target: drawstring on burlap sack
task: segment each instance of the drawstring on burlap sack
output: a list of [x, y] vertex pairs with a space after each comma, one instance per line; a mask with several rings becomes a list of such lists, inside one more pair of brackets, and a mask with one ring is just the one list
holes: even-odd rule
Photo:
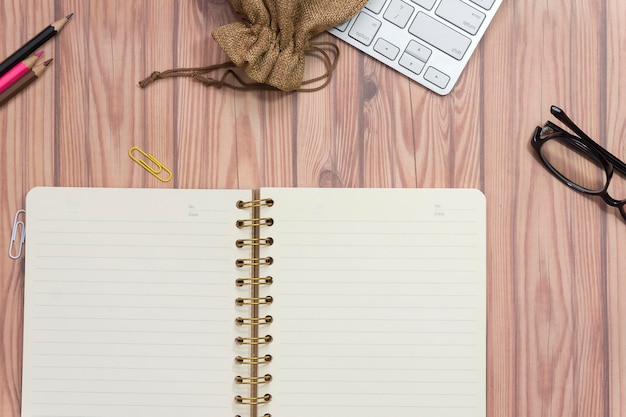
[[[138, 83], [141, 88], [144, 88], [156, 81], [162, 79], [180, 77], [187, 77], [206, 85], [218, 88], [226, 87], [231, 89], [243, 91], [250, 90], [279, 90], [278, 88], [267, 84], [245, 80], [243, 76], [237, 73], [236, 68], [238, 67], [231, 61], [224, 63], [201, 67], [189, 68], [180, 68], [172, 69], [160, 72], [156, 71]], [[316, 43], [312, 43], [310, 48], [305, 51], [305, 55], [315, 56], [322, 60], [325, 68], [324, 73], [316, 77], [302, 81], [301, 86], [294, 91], [305, 92], [312, 92], [320, 90], [329, 84], [336, 66], [339, 53], [338, 47], [334, 44], [327, 42], [320, 42]], [[225, 70], [219, 78], [213, 78], [206, 75], [225, 68]], [[317, 82], [322, 84], [315, 85]]]
[[[208, 86], [225, 87], [242, 90], [259, 89], [290, 91], [316, 91], [324, 87], [329, 83], [336, 65], [339, 51], [336, 45], [328, 42], [310, 43], [313, 37], [349, 19], [365, 6], [368, 0], [229, 0], [242, 21], [225, 25], [213, 31], [212, 36], [231, 61], [203, 67], [174, 69], [161, 72], [155, 72], [139, 83], [142, 88], [159, 79], [175, 77], [190, 77]], [[322, 59], [326, 69], [324, 74], [304, 81], [305, 56], [316, 56]], [[219, 70], [225, 70], [221, 76], [216, 78], [206, 75]], [[243, 76], [237, 74], [235, 66], [240, 68], [251, 81], [246, 81]], [[312, 87], [316, 82], [321, 84]]]

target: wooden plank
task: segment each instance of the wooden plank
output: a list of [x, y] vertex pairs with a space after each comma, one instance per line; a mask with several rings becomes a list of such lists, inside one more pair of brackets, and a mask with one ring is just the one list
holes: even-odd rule
[[[623, 282], [624, 272], [626, 268], [626, 259], [623, 255], [626, 250], [626, 239], [624, 235], [624, 220], [614, 208], [607, 208], [606, 224], [601, 237], [594, 237], [600, 242], [604, 242], [604, 272], [606, 276], [606, 290], [607, 305], [605, 311], [604, 326], [608, 329], [604, 342], [608, 351], [606, 360], [610, 363], [607, 378], [609, 401], [605, 415], [618, 416], [626, 415], [626, 374], [623, 370], [626, 366], [626, 335], [625, 331], [626, 305], [623, 300], [626, 295], [626, 288]], [[604, 136], [599, 138], [609, 151], [624, 161], [626, 160], [626, 124], [624, 96], [626, 92], [626, 81], [623, 74], [626, 63], [626, 54], [623, 50], [626, 29], [623, 24], [624, 3], [618, 0], [610, 0], [605, 3], [606, 22], [598, 37], [606, 37], [605, 57], [606, 72], [605, 79], [606, 85], [599, 84], [606, 96], [604, 108], [604, 128], [600, 133]], [[623, 199], [626, 194], [626, 183], [623, 176], [615, 175], [608, 191], [616, 198]]]

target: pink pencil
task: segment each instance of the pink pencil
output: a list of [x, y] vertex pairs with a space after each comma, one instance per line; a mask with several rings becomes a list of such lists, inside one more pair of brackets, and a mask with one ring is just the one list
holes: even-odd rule
[[40, 51], [32, 56], [27, 58], [20, 62], [10, 69], [7, 73], [0, 77], [0, 93], [7, 89], [33, 68], [38, 59], [42, 56], [44, 52]]

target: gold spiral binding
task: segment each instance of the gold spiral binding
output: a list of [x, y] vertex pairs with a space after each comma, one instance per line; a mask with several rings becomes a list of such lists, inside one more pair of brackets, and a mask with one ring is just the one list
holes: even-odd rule
[[249, 318], [238, 317], [235, 322], [239, 325], [247, 325], [256, 326], [260, 325], [269, 324], [273, 322], [273, 317], [269, 315], [264, 316], [266, 317], [247, 317]]
[[274, 205], [274, 203], [273, 199], [269, 198], [265, 199], [257, 199], [249, 201], [243, 201], [239, 200], [236, 204], [237, 208], [242, 209], [262, 207], [265, 206], [270, 207]]
[[259, 345], [268, 344], [272, 342], [273, 341], [273, 337], [271, 335], [267, 335], [263, 337], [247, 337], [249, 338], [241, 337], [237, 337], [235, 338], [235, 342], [240, 345]]
[[253, 356], [249, 357], [237, 356], [235, 359], [236, 362], [240, 364], [253, 365], [265, 364], [270, 363], [273, 359], [271, 355], [267, 354], [268, 355], [260, 356]]
[[237, 220], [236, 223], [237, 228], [241, 229], [244, 228], [249, 227], [272, 226], [274, 222], [273, 218], [251, 218], [249, 219], [245, 219]]
[[255, 246], [271, 246], [273, 243], [273, 238], [269, 237], [267, 238], [258, 238], [240, 239], [236, 241], [236, 245], [238, 248], [242, 248], [248, 246], [254, 247]]
[[236, 279], [236, 285], [239, 287], [246, 285], [256, 286], [263, 285], [269, 285], [273, 284], [273, 277], [269, 276], [265, 277], [242, 278], [240, 278]]
[[236, 396], [235, 399], [239, 404], [252, 405], [266, 404], [267, 403], [271, 401], [272, 397], [269, 393], [259, 397], [248, 397]]
[[256, 385], [265, 384], [270, 382], [273, 378], [271, 374], [266, 374], [262, 376], [250, 377], [243, 377], [239, 376], [235, 377], [235, 381], [237, 384]]
[[[236, 227], [240, 229], [250, 228], [250, 237], [236, 240], [235, 244], [238, 249], [248, 249], [248, 256], [236, 259], [236, 266], [240, 268], [249, 268], [249, 276], [238, 278], [236, 282], [237, 287], [249, 286], [249, 294], [245, 297], [238, 297], [235, 301], [237, 306], [247, 308], [249, 312], [248, 317], [236, 317], [236, 324], [242, 326], [249, 326], [249, 334], [236, 337], [234, 342], [240, 345], [248, 345], [246, 355], [234, 357], [237, 364], [249, 367], [245, 375], [239, 375], [235, 377], [235, 383], [250, 386], [246, 396], [239, 395], [234, 398], [237, 403], [250, 406], [250, 415], [257, 415], [258, 410], [257, 406], [269, 402], [272, 398], [270, 394], [260, 395], [258, 387], [263, 384], [268, 384], [272, 379], [271, 374], [259, 375], [259, 366], [270, 363], [272, 359], [271, 355], [262, 353], [260, 345], [267, 345], [273, 341], [272, 335], [260, 336], [259, 331], [260, 326], [273, 323], [273, 317], [269, 315], [261, 316], [262, 305], [272, 304], [274, 300], [272, 296], [261, 294], [260, 286], [265, 285], [270, 285], [274, 282], [272, 276], [260, 277], [260, 271], [262, 266], [272, 265], [274, 261], [272, 257], [261, 257], [261, 248], [271, 246], [274, 242], [273, 238], [261, 236], [261, 227], [272, 226], [275, 221], [270, 217], [262, 217], [261, 208], [274, 206], [274, 199], [260, 199], [260, 190], [253, 190], [252, 201], [240, 201], [236, 203], [237, 208], [250, 210], [250, 215], [243, 219], [236, 221]], [[262, 417], [272, 417], [268, 412]]]
[[236, 303], [238, 306], [247, 305], [253, 305], [272, 304], [273, 300], [273, 296], [268, 296], [264, 297], [240, 297], [236, 299]]
[[254, 257], [256, 258], [241, 258], [236, 260], [236, 266], [238, 267], [255, 266], [268, 265], [272, 265], [273, 263], [273, 258], [271, 257], [258, 258]]

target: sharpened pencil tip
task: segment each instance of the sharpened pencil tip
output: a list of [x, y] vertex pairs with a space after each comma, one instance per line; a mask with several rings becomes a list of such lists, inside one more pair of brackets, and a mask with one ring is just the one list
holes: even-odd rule
[[73, 12], [68, 15], [66, 17], [67, 20], [71, 19], [73, 17], [74, 13]]
[[51, 58], [47, 60], [43, 63], [45, 65], [43, 66], [48, 66], [53, 60], [53, 58]]

